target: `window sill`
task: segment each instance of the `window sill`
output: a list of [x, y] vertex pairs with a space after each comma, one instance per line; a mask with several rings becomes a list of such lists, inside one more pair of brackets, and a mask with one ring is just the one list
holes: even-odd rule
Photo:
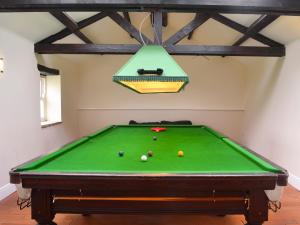
[[41, 128], [45, 128], [53, 126], [60, 124], [62, 124], [62, 121], [44, 121], [46, 122], [41, 122]]

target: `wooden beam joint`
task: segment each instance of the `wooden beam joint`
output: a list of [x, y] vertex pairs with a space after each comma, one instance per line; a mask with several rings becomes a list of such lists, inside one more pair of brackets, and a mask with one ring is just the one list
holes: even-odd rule
[[207, 21], [210, 17], [208, 14], [202, 14], [200, 15], [195, 17], [191, 22], [186, 25], [176, 33], [169, 38], [169, 39], [164, 42], [164, 46], [174, 45], [181, 41], [181, 40], [187, 36], [196, 29]]
[[79, 38], [86, 43], [87, 43], [91, 44], [92, 42], [89, 38], [80, 31], [79, 28], [78, 24], [69, 16], [65, 13], [60, 11], [50, 11], [50, 14], [60, 21], [63, 24], [73, 33]]
[[249, 33], [248, 30], [249, 28], [234, 21], [222, 15], [218, 14], [213, 14], [212, 13], [211, 18], [241, 33], [249, 36], [257, 41], [269, 46], [274, 47], [283, 47], [283, 44], [277, 42], [259, 33]]
[[242, 44], [246, 41], [252, 36], [258, 33], [262, 30], [269, 25], [279, 17], [280, 16], [268, 15], [263, 15], [257, 19], [247, 30], [242, 37], [233, 44], [233, 46], [238, 46]]
[[[104, 18], [109, 15], [109, 12], [103, 12], [96, 14], [88, 18], [84, 19], [77, 23], [78, 27], [76, 30], [79, 30], [84, 28]], [[39, 43], [52, 43], [59, 40], [64, 38], [73, 33], [70, 29], [66, 28], [62, 30], [38, 42]]]
[[140, 30], [139, 32], [130, 22], [125, 19], [116, 12], [114, 12], [112, 13], [108, 16], [122, 28], [135, 38], [135, 39], [142, 44], [144, 44], [145, 41], [145, 44], [151, 44], [153, 43], [148, 37], [143, 34], [140, 34]]

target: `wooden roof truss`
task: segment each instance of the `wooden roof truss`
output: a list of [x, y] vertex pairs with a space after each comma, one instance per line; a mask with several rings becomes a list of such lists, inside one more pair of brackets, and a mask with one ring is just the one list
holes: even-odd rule
[[[144, 44], [158, 44], [164, 46], [169, 53], [175, 55], [195, 55], [218, 56], [251, 56], [274, 57], [281, 57], [285, 55], [285, 46], [282, 44], [260, 33], [264, 29], [282, 15], [289, 15], [300, 16], [300, 2], [291, 0], [255, 0], [242, 2], [238, 0], [225, 1], [195, 0], [154, 0], [150, 1], [142, 0], [56, 0], [17, 0], [13, 1], [9, 0], [3, 0], [0, 4], [0, 12], [48, 12], [64, 25], [64, 29], [40, 41], [35, 44], [35, 52], [42, 54], [134, 54]], [[192, 39], [195, 30], [208, 21], [210, 18], [241, 33], [241, 37], [237, 40], [233, 41], [232, 45], [217, 45], [177, 44], [185, 38]], [[111, 19], [130, 35], [130, 37], [136, 39], [139, 44], [97, 44], [80, 30], [106, 17]], [[179, 12], [192, 13], [195, 15], [193, 19], [174, 34], [166, 40], [163, 40], [163, 28], [168, 25], [168, 12]], [[155, 34], [153, 40], [149, 38], [144, 34], [140, 34], [139, 30], [131, 23], [130, 12], [150, 12], [153, 29]], [[247, 27], [227, 17], [226, 13], [245, 14], [249, 13], [262, 15], [248, 27]], [[70, 11], [98, 11], [98, 13], [88, 18], [77, 22], [66, 13]], [[71, 34], [73, 34], [83, 41], [83, 44], [55, 44], [55, 42]], [[242, 46], [250, 38], [251, 38], [263, 44], [263, 46]]]

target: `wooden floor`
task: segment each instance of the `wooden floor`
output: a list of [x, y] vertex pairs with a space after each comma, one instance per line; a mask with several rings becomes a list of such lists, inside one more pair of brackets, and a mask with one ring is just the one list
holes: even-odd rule
[[[138, 216], [130, 215], [93, 215], [88, 217], [84, 217], [80, 215], [57, 215], [54, 220], [60, 225], [134, 225], [201, 225], [241, 225], [245, 223], [243, 216], [228, 216], [224, 217], [210, 216], [180, 215], [136, 215]], [[285, 190], [282, 201], [282, 209], [277, 213], [270, 212], [270, 220], [263, 225], [300, 225], [300, 192], [291, 187], [287, 187]], [[16, 205], [17, 196], [15, 193], [6, 199], [0, 202], [0, 225], [34, 225], [36, 223], [30, 219], [30, 208], [20, 211]]]

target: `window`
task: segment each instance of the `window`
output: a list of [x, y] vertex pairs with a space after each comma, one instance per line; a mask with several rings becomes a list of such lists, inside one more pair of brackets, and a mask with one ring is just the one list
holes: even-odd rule
[[40, 112], [41, 122], [43, 122], [47, 121], [47, 115], [46, 117], [47, 110], [46, 106], [47, 102], [46, 99], [47, 87], [46, 80], [47, 82], [46, 76], [41, 76], [40, 79]]
[[61, 78], [59, 75], [53, 76], [40, 75], [40, 118], [42, 127], [46, 127], [62, 122], [61, 113]]

